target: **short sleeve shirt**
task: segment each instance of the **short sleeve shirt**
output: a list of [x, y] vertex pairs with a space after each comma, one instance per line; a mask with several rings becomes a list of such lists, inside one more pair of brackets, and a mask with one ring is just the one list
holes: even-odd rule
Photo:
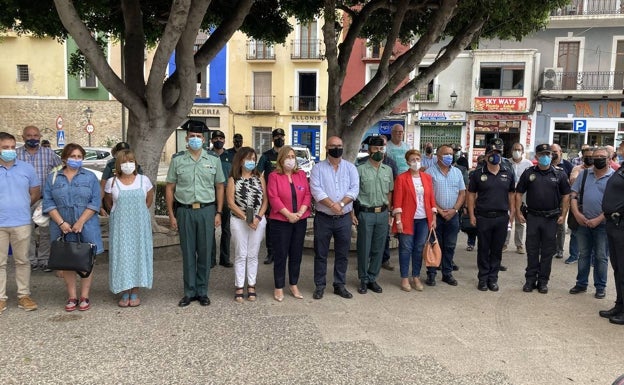
[[562, 196], [570, 194], [571, 189], [565, 172], [557, 170], [551, 166], [546, 170], [542, 170], [537, 166], [532, 166], [524, 171], [521, 176], [516, 187], [516, 192], [523, 194], [526, 193], [527, 197], [526, 201], [529, 208], [538, 211], [550, 211], [559, 208]]
[[[113, 202], [113, 206], [111, 209], [111, 213], [115, 210], [120, 191], [125, 190], [133, 190], [141, 188], [145, 196], [153, 188], [153, 184], [151, 182], [148, 177], [138, 174], [132, 184], [128, 185], [123, 184], [116, 178], [109, 178], [106, 183], [104, 191], [108, 193], [112, 194]], [[113, 184], [113, 180], [116, 182]]]
[[358, 174], [360, 179], [359, 193], [358, 200], [362, 206], [369, 207], [376, 207], [389, 204], [388, 199], [388, 195], [394, 188], [394, 183], [391, 168], [381, 163], [377, 169], [369, 161], [357, 167]]
[[27, 225], [31, 224], [31, 213], [30, 208], [31, 204], [30, 189], [41, 185], [34, 167], [30, 164], [16, 159], [13, 164], [8, 168], [0, 165], [0, 196], [3, 196], [0, 200], [0, 227], [14, 227]]
[[402, 173], [408, 170], [409, 168], [405, 159], [405, 154], [410, 148], [408, 144], [402, 141], [399, 145], [395, 145], [392, 141], [388, 141], [386, 145], [387, 156], [388, 156], [394, 160], [398, 168], [398, 174]]
[[470, 181], [468, 191], [472, 193], [477, 193], [476, 206], [476, 211], [505, 211], [509, 210], [509, 193], [514, 191], [515, 182], [512, 171], [501, 167], [498, 173], [494, 174], [489, 171], [486, 164], [473, 172], [470, 177]]
[[[588, 173], [583, 192], [583, 196], [582, 211], [584, 216], [589, 219], [592, 219], [598, 216], [602, 213], [602, 201], [606, 188], [607, 182], [614, 172], [613, 170], [609, 168], [606, 174], [597, 180], [593, 168], [592, 168], [585, 171]], [[572, 186], [572, 190], [578, 194], [580, 194], [581, 186], [583, 177], [583, 173], [580, 173]]]
[[180, 155], [172, 158], [166, 179], [166, 183], [172, 183], [176, 184], [174, 196], [175, 200], [183, 204], [191, 204], [196, 202], [203, 203], [211, 203], [216, 201], [216, 193], [215, 186], [219, 183], [225, 182], [221, 161], [216, 157], [203, 150], [196, 161], [187, 150]]

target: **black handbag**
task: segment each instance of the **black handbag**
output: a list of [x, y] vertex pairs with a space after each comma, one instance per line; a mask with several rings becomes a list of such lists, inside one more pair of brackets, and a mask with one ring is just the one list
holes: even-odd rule
[[48, 268], [54, 270], [65, 270], [77, 272], [82, 278], [86, 278], [91, 274], [94, 264], [96, 252], [96, 245], [91, 243], [82, 242], [80, 234], [78, 234], [78, 242], [66, 241], [64, 235], [51, 242], [50, 256], [48, 263]]

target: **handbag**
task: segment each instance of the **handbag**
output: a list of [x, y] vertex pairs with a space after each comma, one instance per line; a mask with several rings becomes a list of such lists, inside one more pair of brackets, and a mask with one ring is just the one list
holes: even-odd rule
[[35, 208], [32, 215], [32, 219], [35, 224], [41, 227], [47, 227], [49, 226], [50, 218], [49, 216], [44, 214], [43, 212], [42, 205], [43, 200], [40, 199], [35, 205]]
[[48, 263], [48, 268], [55, 270], [65, 270], [77, 272], [82, 278], [86, 278], [91, 274], [94, 264], [96, 252], [96, 245], [91, 243], [82, 242], [80, 233], [78, 236], [78, 241], [75, 242], [66, 240], [64, 235], [51, 242], [50, 256]]
[[[436, 232], [431, 228], [427, 237], [423, 250], [423, 257], [426, 267], [438, 267], [441, 262], [441, 249], [438, 241]], [[433, 242], [431, 238], [433, 234]]]
[[[585, 184], [587, 177], [588, 171], [584, 170], [580, 189], [578, 197], [578, 201], [577, 208], [582, 212], [583, 195]], [[567, 222], [568, 228], [574, 231], [578, 229], [579, 225], [574, 215], [570, 209], [567, 218]]]

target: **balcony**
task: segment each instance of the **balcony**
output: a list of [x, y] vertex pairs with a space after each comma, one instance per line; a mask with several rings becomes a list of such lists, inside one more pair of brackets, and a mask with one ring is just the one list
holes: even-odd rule
[[551, 16], [559, 17], [560, 16], [599, 15], [605, 15], [624, 14], [624, 1], [620, 0], [573, 0], [571, 3], [564, 7], [551, 11]]
[[249, 111], [275, 111], [275, 95], [246, 95], [246, 105], [245, 109]]
[[322, 60], [324, 57], [324, 53], [322, 44], [322, 40], [314, 39], [296, 39], [291, 41], [291, 59], [298, 60]]
[[275, 54], [273, 45], [265, 42], [251, 39], [246, 42], [246, 59], [256, 61], [275, 61]]
[[575, 72], [556, 72], [551, 69], [546, 71], [542, 75], [542, 91], [590, 91], [616, 91], [620, 94], [624, 88], [624, 71], [597, 71]]
[[320, 96], [291, 96], [291, 105], [290, 107], [291, 111], [300, 112], [319, 112]]
[[439, 85], [435, 86], [424, 86], [419, 88], [415, 94], [411, 95], [409, 101], [413, 103], [439, 103]]

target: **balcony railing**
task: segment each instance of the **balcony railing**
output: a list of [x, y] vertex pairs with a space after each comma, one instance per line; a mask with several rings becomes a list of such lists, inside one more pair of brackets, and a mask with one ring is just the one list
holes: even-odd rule
[[552, 11], [550, 16], [561, 16], [584, 15], [599, 15], [620, 14], [624, 14], [624, 0], [573, 0], [570, 4]]
[[246, 110], [263, 111], [275, 111], [275, 95], [246, 95]]
[[417, 92], [410, 97], [410, 101], [414, 103], [439, 103], [439, 85], [431, 87], [427, 86], [420, 87]]
[[262, 41], [256, 40], [248, 40], [246, 44], [247, 46], [247, 51], [246, 60], [275, 60], [275, 54], [273, 45]]
[[319, 108], [320, 96], [291, 96], [291, 110], [294, 111], [319, 112]]
[[576, 72], [555, 72], [549, 71], [542, 74], [542, 90], [568, 90], [591, 91], [597, 91], [620, 90], [624, 89], [624, 71], [598, 71]]
[[320, 60], [324, 58], [324, 53], [322, 45], [322, 40], [314, 39], [296, 39], [291, 41], [291, 59], [316, 59]]

